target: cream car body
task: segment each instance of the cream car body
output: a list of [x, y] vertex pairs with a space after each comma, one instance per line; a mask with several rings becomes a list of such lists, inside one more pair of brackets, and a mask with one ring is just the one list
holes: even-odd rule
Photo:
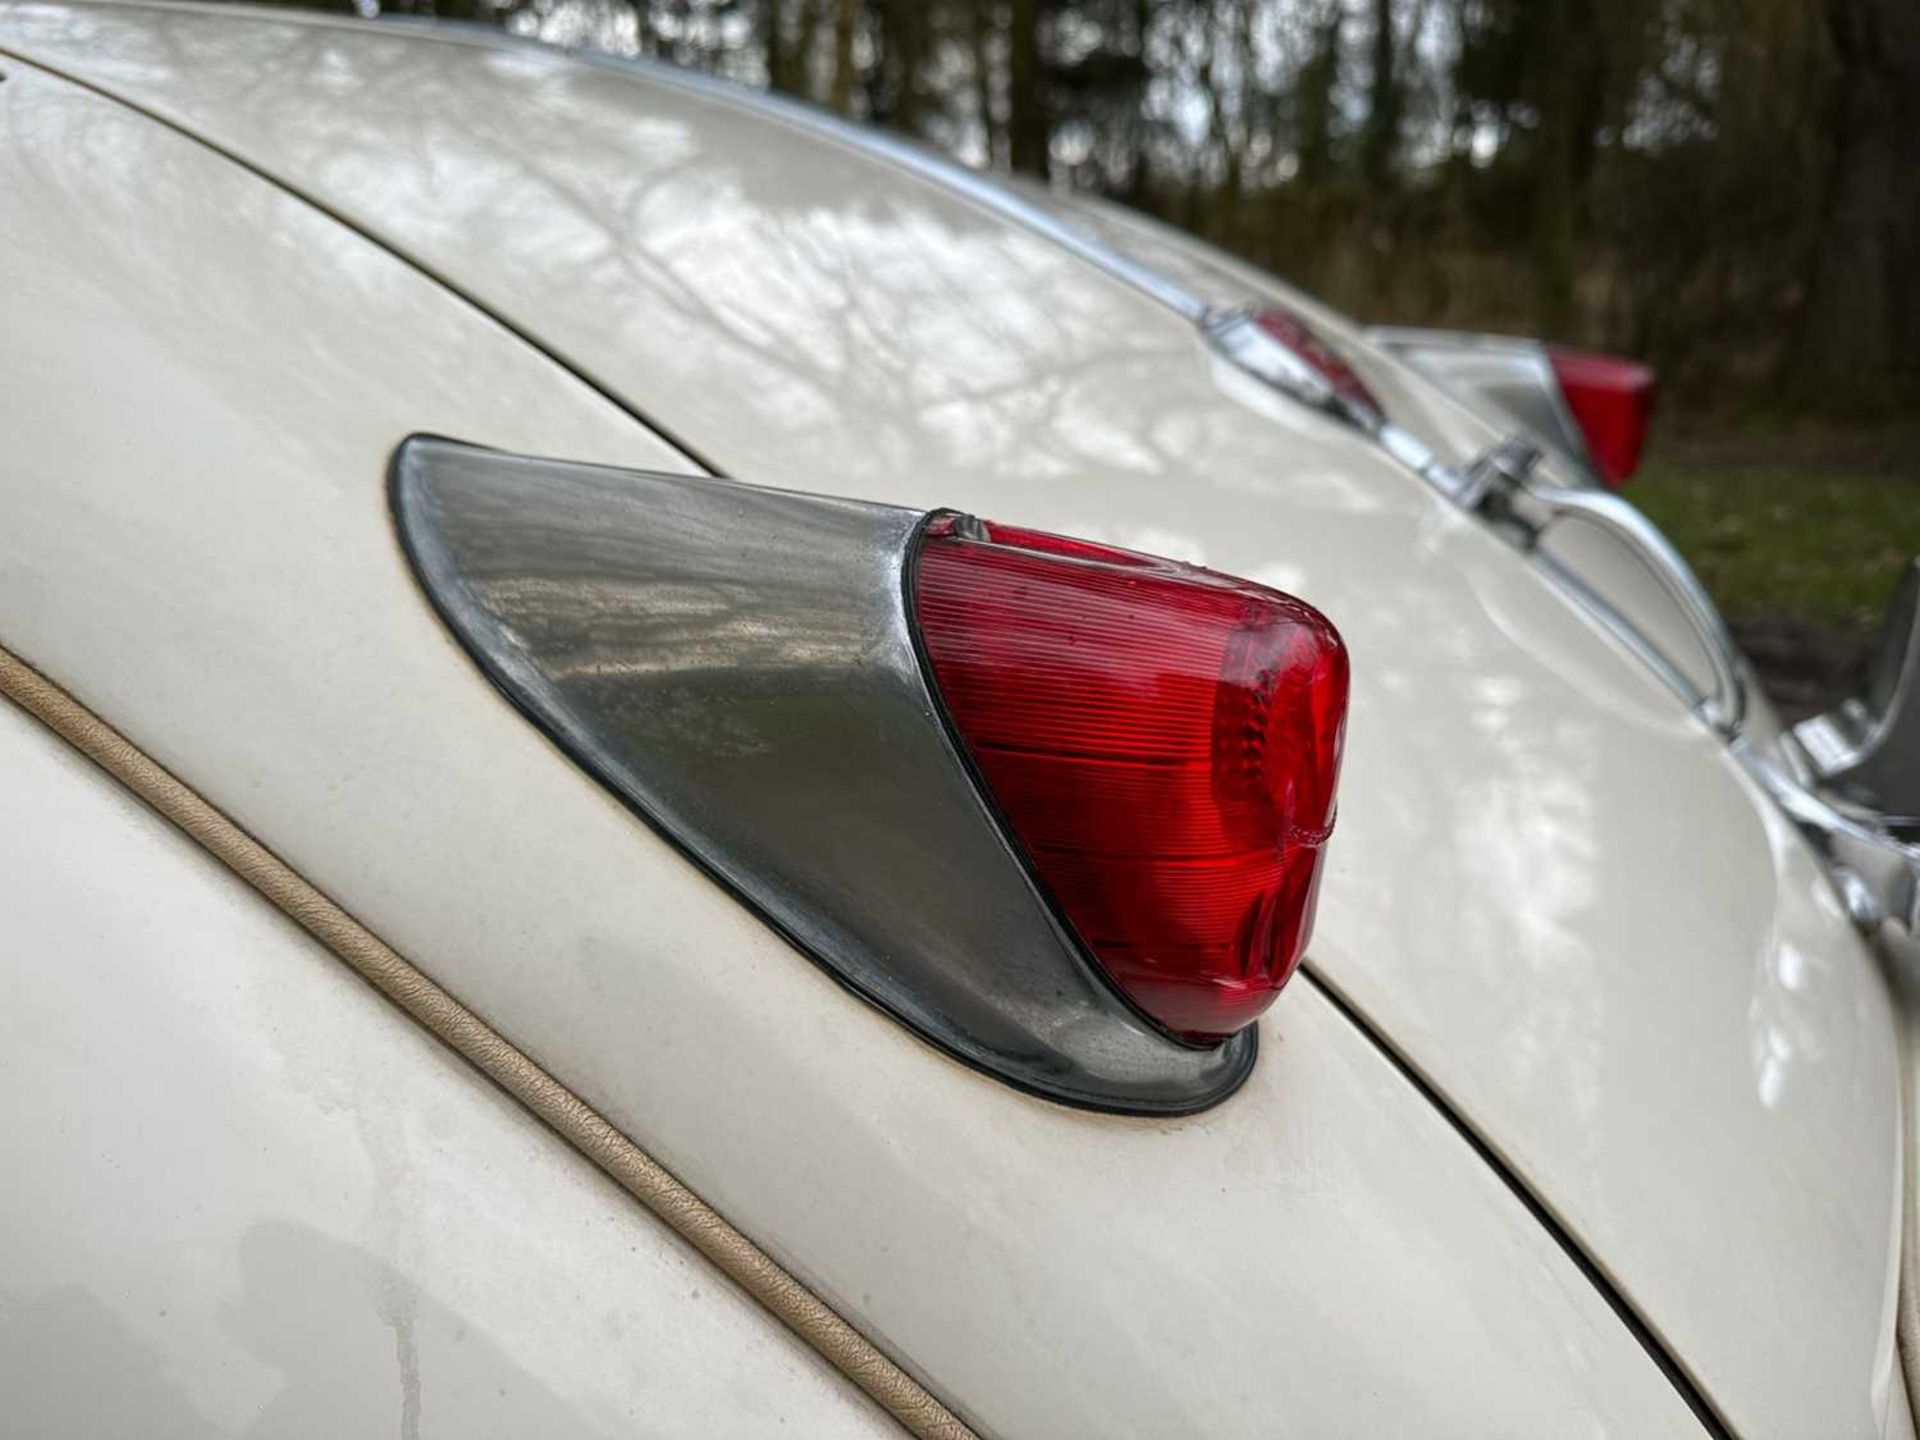
[[[984, 1435], [1909, 1436], [1894, 1338], [1901, 1210], [1901, 1104], [1893, 1002], [1811, 852], [1687, 708], [1514, 552], [1363, 439], [1239, 374], [1182, 321], [1061, 246], [929, 177], [743, 96], [471, 35], [186, 8], [0, 4], [0, 640], [179, 776], [656, 1156]], [[1308, 967], [1262, 1022], [1262, 1057], [1241, 1093], [1180, 1121], [1089, 1115], [1025, 1096], [951, 1061], [831, 982], [554, 749], [486, 684], [426, 604], [395, 542], [382, 481], [395, 445], [422, 430], [509, 449], [981, 514], [1201, 561], [1302, 594], [1340, 624], [1356, 660], [1342, 815]], [[417, 1433], [485, 1434], [469, 1408], [492, 1367], [526, 1381], [524, 1433], [639, 1425], [647, 1433], [859, 1433], [888, 1422], [665, 1234], [227, 879], [12, 714], [0, 714], [7, 925], [6, 1141], [23, 1221], [0, 1227], [0, 1292], [9, 1340], [4, 1385], [89, 1386], [104, 1335], [191, 1405], [202, 1432], [330, 1428], [295, 1404], [320, 1381], [385, 1394]], [[1436, 450], [1464, 460], [1485, 423], [1382, 357], [1371, 377]], [[330, 1273], [325, 1302], [277, 1339], [250, 1321], [258, 1304], [300, 1311], [309, 1269]], [[408, 1339], [422, 1295], [445, 1342]]]

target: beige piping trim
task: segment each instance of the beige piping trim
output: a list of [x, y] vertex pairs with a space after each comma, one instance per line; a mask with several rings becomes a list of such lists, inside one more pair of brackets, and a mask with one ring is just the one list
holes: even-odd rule
[[974, 1440], [973, 1432], [859, 1332], [615, 1127], [231, 820], [62, 689], [5, 648], [0, 648], [0, 693], [48, 727], [188, 835], [394, 1002], [563, 1137], [921, 1440]]

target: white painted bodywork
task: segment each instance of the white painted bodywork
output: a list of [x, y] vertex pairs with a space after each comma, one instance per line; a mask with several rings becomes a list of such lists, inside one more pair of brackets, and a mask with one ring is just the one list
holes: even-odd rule
[[890, 1420], [589, 1164], [383, 1000], [234, 876], [17, 709], [0, 703], [0, 767], [7, 803], [0, 845], [6, 904], [0, 952], [0, 1147], [8, 1179], [0, 1188], [0, 1427], [18, 1440], [399, 1435], [405, 1440], [546, 1436], [897, 1436]]
[[1311, 962], [1263, 1026], [1263, 1057], [1243, 1094], [1191, 1121], [1116, 1121], [1029, 1100], [948, 1061], [823, 978], [570, 765], [490, 691], [422, 602], [394, 545], [380, 482], [391, 447], [412, 429], [569, 458], [674, 468], [688, 462], [561, 369], [370, 243], [175, 133], [20, 65], [0, 91], [0, 244], [15, 281], [1, 292], [0, 638], [92, 704], [627, 1130], [970, 1418], [995, 1435], [1697, 1434], [1676, 1392], [1545, 1228], [1319, 988], [1339, 990], [1459, 1112], [1605, 1272], [1742, 1437], [1906, 1434], [1891, 1365], [1901, 1170], [1894, 1032], [1886, 992], [1807, 853], [1674, 700], [1495, 541], [1365, 445], [1220, 365], [1184, 325], [1044, 242], [867, 159], [734, 107], [530, 51], [294, 21], [0, 5], [0, 47], [69, 68], [226, 146], [452, 281], [737, 478], [980, 513], [1192, 558], [1300, 592], [1337, 620], [1356, 658], [1347, 778]]
[[[1395, 421], [1413, 430], [1456, 468], [1462, 468], [1521, 424], [1497, 406], [1473, 409], [1459, 390], [1381, 346], [1311, 296], [1219, 250], [1145, 216], [1095, 199], [1044, 195], [1043, 202], [1065, 222], [1084, 228], [1130, 255], [1174, 275], [1211, 305], [1224, 309], [1275, 302], [1307, 319], [1317, 332], [1332, 339]], [[1647, 566], [1644, 556], [1577, 522], [1554, 530], [1545, 539], [1546, 548], [1613, 603], [1703, 695], [1712, 693], [1713, 665], [1698, 636]], [[1778, 736], [1781, 726], [1756, 677], [1748, 675], [1746, 733], [1768, 743]], [[1592, 484], [1586, 473], [1550, 443], [1542, 457], [1540, 473], [1560, 485]]]

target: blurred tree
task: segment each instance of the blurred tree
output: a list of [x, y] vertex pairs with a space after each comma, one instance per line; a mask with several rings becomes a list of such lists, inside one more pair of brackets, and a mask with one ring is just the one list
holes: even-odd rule
[[809, 65], [813, 50], [814, 30], [817, 15], [816, 0], [763, 0], [759, 20], [766, 57], [767, 84], [771, 90], [803, 97], [809, 93]]
[[1008, 128], [1008, 160], [1012, 171], [1045, 177], [1049, 171], [1050, 133], [1041, 54], [1041, 32], [1043, 6], [1040, 0], [1010, 0], [1008, 80], [1009, 107]]
[[1791, 377], [1802, 391], [1833, 399], [1831, 391], [1910, 391], [1920, 376], [1920, 167], [1920, 5], [1913, 0], [1828, 0], [1823, 9], [1840, 72], [1833, 108], [1833, 156], [1799, 346]]
[[920, 135], [925, 127], [924, 69], [928, 50], [928, 14], [921, 0], [877, 0], [873, 32], [875, 59], [868, 72], [868, 110], [873, 119], [909, 134]]
[[1368, 107], [1362, 134], [1361, 173], [1363, 181], [1374, 193], [1387, 194], [1395, 185], [1395, 161], [1401, 140], [1402, 112], [1402, 82], [1397, 70], [1394, 0], [1373, 0]]
[[1340, 0], [1328, 0], [1309, 22], [1313, 48], [1299, 72], [1295, 100], [1298, 141], [1296, 172], [1301, 185], [1311, 191], [1325, 188], [1334, 178], [1337, 161], [1335, 146], [1339, 105], [1337, 93], [1344, 36], [1345, 9]]
[[852, 115], [853, 98], [858, 78], [854, 47], [861, 6], [859, 0], [832, 0], [834, 11], [832, 54], [828, 103], [833, 110], [843, 115]]
[[1005, 165], [1005, 152], [998, 121], [995, 88], [999, 31], [999, 6], [992, 0], [973, 0], [963, 7], [968, 13], [968, 61], [980, 141], [980, 157], [988, 169]]

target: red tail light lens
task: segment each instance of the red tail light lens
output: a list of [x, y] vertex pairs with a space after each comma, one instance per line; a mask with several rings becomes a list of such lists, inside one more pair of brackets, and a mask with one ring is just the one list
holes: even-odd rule
[[1639, 467], [1656, 394], [1656, 377], [1650, 368], [1632, 361], [1596, 353], [1550, 348], [1549, 358], [1564, 397], [1584, 437], [1595, 468], [1608, 488], [1619, 489]]
[[1259, 328], [1307, 364], [1343, 398], [1357, 407], [1378, 414], [1381, 408], [1374, 394], [1357, 373], [1304, 319], [1291, 311], [1277, 307], [1267, 307], [1252, 317]]
[[1035, 870], [1082, 943], [1140, 1009], [1177, 1034], [1205, 1041], [1230, 1034], [1256, 1019], [1294, 971], [1311, 928], [1323, 848], [1333, 823], [1348, 686], [1347, 654], [1332, 624], [1305, 603], [1263, 587], [1186, 565], [1019, 529], [937, 521], [927, 532], [918, 555], [914, 610], [937, 687], [963, 743]]

